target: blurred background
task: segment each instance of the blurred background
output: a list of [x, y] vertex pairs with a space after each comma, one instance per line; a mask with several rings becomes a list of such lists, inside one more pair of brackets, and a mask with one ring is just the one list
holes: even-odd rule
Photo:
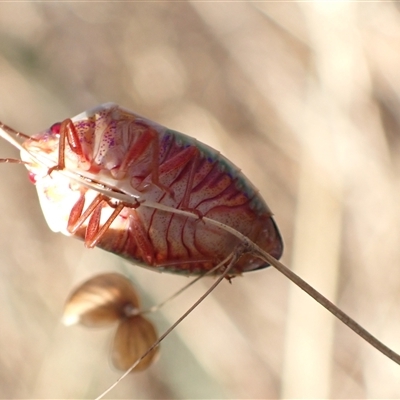
[[[63, 2], [0, 3], [0, 120], [29, 135], [109, 100], [211, 145], [239, 166], [258, 188], [272, 210], [285, 242], [284, 262], [394, 350], [400, 352], [400, 208], [399, 204], [400, 134], [400, 9], [397, 2], [234, 3], [230, 2]], [[377, 352], [271, 267], [224, 283], [162, 343], [160, 361], [145, 372], [128, 376], [107, 398], [210, 398], [400, 398], [400, 367]], [[99, 250], [86, 251], [81, 242], [51, 232], [44, 222], [35, 191], [23, 166], [2, 164], [0, 183], [0, 398], [94, 398], [121, 375], [110, 366], [109, 355], [114, 329], [91, 330], [80, 327], [65, 327], [60, 323], [65, 299], [75, 285], [99, 272], [118, 271], [134, 280], [146, 307], [156, 304], [188, 282], [188, 278], [147, 271]], [[208, 277], [151, 317], [161, 333], [167, 329], [214, 281]], [[18, 152], [1, 140], [0, 157], [18, 157]]]

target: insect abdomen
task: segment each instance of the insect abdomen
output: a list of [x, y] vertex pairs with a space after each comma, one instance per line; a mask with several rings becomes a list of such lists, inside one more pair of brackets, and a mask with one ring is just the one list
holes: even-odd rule
[[[175, 131], [149, 126], [158, 143], [154, 147], [151, 143], [129, 167], [124, 178], [125, 182], [124, 187], [131, 187], [141, 193], [142, 205], [136, 209], [126, 209], [126, 216], [121, 215], [125, 229], [114, 239], [105, 237], [98, 245], [106, 249], [154, 268], [187, 274], [195, 274], [212, 268], [233, 251], [239, 240], [230, 233], [201, 221], [203, 216], [219, 221], [235, 229], [279, 258], [282, 251], [282, 242], [276, 227], [272, 220], [270, 211], [258, 192], [237, 167], [215, 150], [187, 136]], [[159, 203], [175, 209], [190, 211], [198, 215], [200, 219], [194, 219], [166, 211], [146, 207], [146, 200]], [[238, 263], [234, 273], [260, 268], [267, 265], [258, 259], [249, 256], [245, 261]], [[138, 128], [143, 135], [150, 134], [146, 130], [146, 120], [141, 119]], [[158, 148], [157, 165], [153, 162], [152, 151]], [[148, 242], [145, 247], [139, 231], [146, 234]], [[154, 183], [154, 168], [157, 168], [158, 183]], [[135, 125], [131, 123], [130, 130], [134, 130]], [[136, 143], [139, 139], [131, 142]]]

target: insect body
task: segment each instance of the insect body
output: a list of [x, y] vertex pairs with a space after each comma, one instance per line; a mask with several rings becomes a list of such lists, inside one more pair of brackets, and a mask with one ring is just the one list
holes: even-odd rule
[[[51, 230], [82, 238], [88, 247], [99, 247], [150, 268], [189, 275], [202, 273], [216, 266], [230, 254], [240, 242], [239, 238], [220, 227], [210, 224], [208, 220], [217, 221], [244, 235], [274, 257], [279, 258], [282, 252], [282, 241], [269, 209], [259, 193], [237, 167], [213, 149], [183, 134], [173, 131], [111, 103], [107, 103], [58, 124], [24, 142], [21, 155], [37, 188], [43, 211]], [[250, 254], [244, 254], [231, 270], [232, 275], [268, 266], [266, 262]], [[73, 179], [58, 172], [71, 171], [80, 179]], [[52, 168], [40, 161], [45, 157], [53, 162]], [[126, 200], [117, 200], [118, 195]]]

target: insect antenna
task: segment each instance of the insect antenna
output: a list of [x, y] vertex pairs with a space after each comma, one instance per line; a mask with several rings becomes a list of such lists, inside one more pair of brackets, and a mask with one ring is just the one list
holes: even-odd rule
[[[36, 141], [36, 139], [31, 137], [30, 136], [15, 130], [4, 123], [0, 122], [0, 136], [8, 142], [13, 146], [23, 152], [28, 152], [19, 142], [15, 140], [13, 136]], [[0, 163], [7, 163], [24, 164], [28, 164], [28, 163], [18, 159], [8, 158], [0, 159]]]
[[[30, 137], [30, 136], [23, 133], [15, 130], [7, 125], [1, 122], [0, 123], [0, 129], [4, 131], [9, 135], [13, 135], [19, 137], [30, 140], [37, 140], [34, 138]], [[3, 136], [3, 138], [7, 139]]]
[[[32, 161], [44, 166], [51, 170], [56, 168], [54, 161], [50, 159], [44, 154], [33, 154], [20, 144], [14, 137], [15, 136], [26, 140], [38, 142], [40, 140], [15, 130], [4, 123], [0, 122], [0, 137], [7, 141], [13, 146], [22, 152], [29, 156]], [[76, 181], [81, 182], [82, 178], [77, 175], [76, 173], [65, 168], [65, 170], [55, 171], [60, 174]], [[0, 163], [13, 163], [29, 165], [30, 163], [25, 161], [9, 158], [0, 159]]]
[[10, 158], [6, 158], [4, 159], [0, 159], [0, 163], [8, 163], [23, 164], [27, 164], [27, 163], [21, 160], [17, 159]]
[[3, 124], [5, 123], [0, 122], [0, 137], [1, 137], [7, 141], [12, 145], [18, 149], [22, 151], [26, 151], [21, 145], [21, 144], [16, 141], [13, 136], [24, 138], [24, 139], [36, 141], [36, 139], [30, 136], [15, 130], [7, 125]]

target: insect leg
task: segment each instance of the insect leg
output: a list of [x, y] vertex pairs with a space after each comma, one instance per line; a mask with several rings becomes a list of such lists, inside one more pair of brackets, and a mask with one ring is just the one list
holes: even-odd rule
[[[183, 150], [162, 165], [159, 172], [159, 176], [165, 181], [168, 175], [178, 175], [180, 171], [190, 163], [189, 170], [183, 197], [179, 205], [179, 209], [191, 212], [197, 215], [199, 222], [203, 216], [199, 210], [189, 207], [191, 193], [194, 186], [194, 180], [199, 159], [200, 152], [194, 145]], [[176, 173], [171, 174], [172, 170]]]
[[112, 223], [117, 217], [125, 206], [121, 203], [118, 203], [110, 217], [106, 221], [100, 229], [100, 222], [102, 205], [101, 203], [97, 205], [94, 211], [93, 211], [88, 224], [85, 237], [85, 246], [89, 248], [94, 248], [98, 243], [101, 238], [108, 229]]
[[[87, 227], [85, 237], [85, 246], [88, 248], [93, 248], [98, 245], [98, 243], [114, 221], [125, 207], [134, 209], [140, 206], [140, 201], [134, 204], [122, 202], [114, 203], [110, 201], [110, 199], [103, 195], [98, 195], [88, 208], [90, 211], [86, 210], [85, 214], [91, 215]], [[129, 217], [133, 224], [135, 239], [147, 263], [152, 264], [154, 257], [153, 255], [154, 251], [153, 247], [149, 240], [141, 222], [137, 217], [136, 212], [132, 212]], [[114, 209], [112, 213], [108, 218], [104, 224], [100, 227], [101, 212], [104, 202]]]
[[142, 222], [135, 211], [134, 211], [129, 214], [130, 224], [135, 240], [145, 262], [150, 265], [154, 265], [154, 249], [153, 245], [149, 239], [148, 234], [144, 227]]
[[[151, 182], [173, 196], [171, 189], [169, 187], [181, 173], [190, 162], [197, 159], [199, 151], [195, 146], [191, 146], [184, 149], [172, 157], [168, 159], [159, 167], [154, 158], [153, 162], [151, 176]], [[194, 166], [192, 166], [185, 191], [184, 197], [188, 198], [190, 195], [190, 190], [192, 189], [195, 171]], [[139, 190], [143, 190], [148, 184], [149, 175], [142, 184], [143, 187], [139, 187]]]
[[71, 119], [66, 119], [61, 123], [60, 130], [59, 146], [58, 153], [58, 161], [57, 165], [49, 169], [48, 173], [49, 175], [55, 170], [59, 171], [65, 169], [65, 157], [66, 141], [67, 141], [72, 151], [79, 157], [81, 161], [85, 161], [85, 156], [84, 158], [82, 147], [80, 143], [78, 134], [74, 125]]
[[106, 196], [99, 194], [92, 202], [88, 207], [82, 215], [82, 212], [84, 207], [85, 201], [85, 193], [83, 192], [78, 200], [73, 207], [71, 211], [67, 226], [68, 233], [74, 234], [82, 225], [85, 221], [94, 211], [99, 204], [106, 199]]
[[116, 178], [121, 179], [125, 176], [128, 170], [133, 163], [151, 146], [152, 157], [151, 162], [151, 169], [152, 183], [167, 193], [171, 192], [169, 188], [161, 183], [159, 177], [159, 155], [160, 151], [159, 144], [159, 137], [156, 131], [147, 125], [140, 121], [135, 121], [135, 127], [145, 128], [144, 131], [140, 132], [138, 139], [131, 147], [124, 158], [119, 168]]
[[[120, 179], [124, 178], [127, 172], [130, 167], [146, 150], [150, 145], [154, 145], [154, 143], [158, 141], [157, 133], [153, 130], [141, 123], [140, 126], [145, 126], [146, 128], [144, 132], [140, 132], [138, 139], [133, 143], [123, 159], [116, 175], [116, 179]], [[136, 122], [135, 127], [140, 123]], [[158, 152], [157, 155], [158, 158]]]

